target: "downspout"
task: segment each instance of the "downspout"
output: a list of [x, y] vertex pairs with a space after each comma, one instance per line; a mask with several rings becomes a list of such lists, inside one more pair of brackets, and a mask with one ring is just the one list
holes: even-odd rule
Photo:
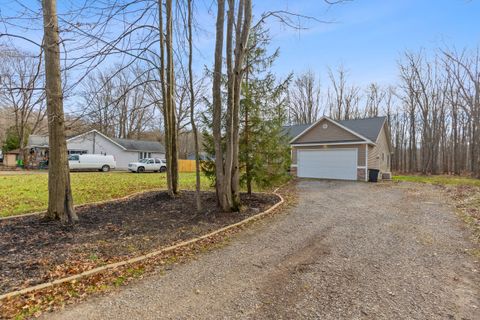
[[95, 145], [96, 131], [93, 131], [93, 152], [91, 153], [95, 154]]
[[368, 182], [368, 144], [365, 144], [366, 148], [365, 159], [365, 181]]

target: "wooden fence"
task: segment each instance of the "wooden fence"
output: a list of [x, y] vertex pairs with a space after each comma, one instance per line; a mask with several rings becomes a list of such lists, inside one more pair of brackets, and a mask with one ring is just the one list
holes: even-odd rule
[[178, 160], [179, 172], [195, 172], [195, 160], [186, 160], [180, 159]]

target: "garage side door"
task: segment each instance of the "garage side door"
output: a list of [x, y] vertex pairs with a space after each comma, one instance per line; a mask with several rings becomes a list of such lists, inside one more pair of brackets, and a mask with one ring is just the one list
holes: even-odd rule
[[343, 180], [357, 180], [357, 149], [325, 149], [323, 150], [298, 150], [298, 171], [297, 173], [298, 177], [311, 178], [338, 179]]

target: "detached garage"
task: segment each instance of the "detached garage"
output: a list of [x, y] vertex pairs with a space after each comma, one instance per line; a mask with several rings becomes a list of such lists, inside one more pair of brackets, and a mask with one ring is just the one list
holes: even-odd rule
[[380, 117], [340, 121], [335, 121], [327, 117], [323, 117], [312, 125], [300, 125], [285, 127], [285, 132], [291, 137], [292, 157], [291, 173], [302, 178], [313, 178], [347, 180], [368, 180], [368, 169], [376, 169], [383, 173], [390, 172], [391, 150], [387, 130], [385, 117]]

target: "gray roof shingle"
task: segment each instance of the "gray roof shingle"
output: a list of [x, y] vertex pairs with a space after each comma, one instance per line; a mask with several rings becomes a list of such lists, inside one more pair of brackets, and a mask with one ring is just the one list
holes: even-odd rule
[[49, 138], [48, 136], [34, 135], [30, 135], [28, 139], [28, 147], [48, 147], [49, 142]]
[[376, 141], [384, 123], [387, 117], [383, 116], [381, 117], [376, 117], [360, 119], [346, 120], [337, 121], [337, 122], [355, 132], [365, 137], [374, 142]]
[[297, 136], [302, 132], [308, 128], [311, 124], [301, 124], [297, 125], [285, 126], [282, 128], [282, 133], [286, 135], [292, 139]]
[[[133, 151], [156, 152], [165, 153], [165, 148], [160, 142], [156, 141], [136, 140], [131, 139], [109, 138], [114, 141], [129, 151]], [[49, 144], [48, 136], [30, 135], [29, 138], [28, 147], [44, 147], [48, 148]]]
[[112, 140], [119, 144], [129, 151], [138, 151], [159, 152], [163, 153], [165, 152], [165, 148], [164, 147], [161, 143], [157, 141], [135, 140], [131, 139], [127, 139], [113, 138]]
[[[376, 141], [386, 119], [386, 116], [380, 117], [375, 117], [359, 119], [345, 120], [336, 121], [336, 122], [349, 129], [365, 137], [374, 142]], [[283, 127], [283, 132], [291, 138], [293, 139], [300, 134], [309, 127], [312, 125], [310, 124], [303, 124], [297, 125], [287, 126]]]

